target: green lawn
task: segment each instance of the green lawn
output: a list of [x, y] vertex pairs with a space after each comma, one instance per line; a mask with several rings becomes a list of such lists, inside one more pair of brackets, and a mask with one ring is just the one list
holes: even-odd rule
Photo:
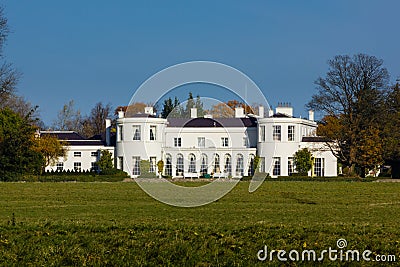
[[[396, 256], [397, 264], [400, 260], [400, 183], [326, 182], [266, 182], [254, 193], [248, 193], [248, 182], [241, 182], [225, 197], [211, 204], [195, 208], [178, 208], [159, 203], [147, 195], [134, 183], [0, 183], [0, 265], [50, 265], [141, 266], [277, 266], [278, 260], [259, 262], [256, 253], [266, 245], [270, 249], [299, 250], [311, 249], [321, 251], [330, 247], [336, 249], [336, 241], [340, 238], [346, 239], [348, 244], [346, 249], [371, 250], [373, 257], [379, 254]], [[324, 265], [360, 265], [356, 262], [330, 261], [326, 259]], [[290, 262], [291, 266], [313, 265], [313, 262]]]

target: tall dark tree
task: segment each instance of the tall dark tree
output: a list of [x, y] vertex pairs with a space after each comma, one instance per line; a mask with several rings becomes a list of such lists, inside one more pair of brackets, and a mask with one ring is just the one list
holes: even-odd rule
[[[383, 100], [384, 92], [388, 88], [389, 76], [387, 69], [383, 65], [383, 61], [373, 56], [362, 54], [357, 54], [352, 57], [345, 55], [339, 55], [328, 61], [329, 69], [325, 78], [320, 77], [316, 80], [317, 92], [307, 106], [328, 116], [324, 121], [325, 130], [329, 129], [332, 134], [336, 143], [327, 143], [333, 151], [339, 149], [341, 153], [334, 153], [340, 155], [339, 160], [346, 165], [350, 166], [353, 171], [358, 166], [360, 176], [365, 176], [365, 168], [370, 167], [365, 165], [365, 160], [359, 160], [365, 157], [363, 145], [366, 141], [359, 137], [368, 129], [374, 132], [379, 131], [383, 113], [381, 112], [384, 105]], [[330, 128], [330, 121], [341, 126]], [[334, 132], [333, 128], [340, 128], [340, 132]], [[376, 151], [380, 147], [370, 147]], [[338, 147], [332, 147], [332, 144], [338, 145]]]
[[112, 112], [112, 108], [110, 104], [104, 105], [103, 103], [99, 102], [92, 108], [92, 109], [88, 118], [87, 117], [87, 121], [92, 131], [93, 132], [83, 133], [87, 136], [99, 135], [103, 135], [105, 132], [105, 120], [111, 116]]
[[171, 118], [178, 118], [183, 116], [183, 111], [178, 98], [175, 95], [174, 101], [169, 97], [168, 99], [164, 100], [162, 112], [161, 110], [161, 117], [164, 118], [170, 117]]
[[189, 118], [190, 118], [191, 114], [191, 109], [195, 107], [195, 102], [193, 96], [191, 92], [189, 92], [189, 94], [188, 98], [186, 102], [186, 106], [184, 112], [184, 117]]

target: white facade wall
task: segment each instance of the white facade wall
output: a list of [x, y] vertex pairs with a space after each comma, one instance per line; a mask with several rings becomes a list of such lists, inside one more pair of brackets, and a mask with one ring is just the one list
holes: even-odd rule
[[[65, 171], [70, 170], [68, 171], [73, 171], [76, 167], [75, 163], [80, 163], [81, 167], [81, 171], [90, 171], [92, 168], [92, 163], [99, 161], [100, 155], [101, 150], [106, 150], [110, 152], [114, 157], [114, 147], [87, 145], [88, 146], [82, 145], [78, 146], [67, 146], [68, 151], [66, 157], [60, 157], [54, 165], [45, 167], [45, 171], [57, 171], [57, 162], [63, 163], [63, 170]], [[98, 156], [91, 156], [94, 151]]]

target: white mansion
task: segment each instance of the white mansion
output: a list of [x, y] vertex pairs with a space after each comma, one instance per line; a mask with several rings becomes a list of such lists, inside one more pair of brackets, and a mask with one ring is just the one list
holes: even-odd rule
[[46, 171], [65, 170], [85, 171], [93, 169], [99, 157], [101, 150], [109, 150], [114, 156], [116, 167], [127, 172], [132, 177], [140, 176], [140, 160], [146, 160], [150, 161], [150, 171], [156, 173], [158, 160], [164, 161], [164, 175], [175, 177], [197, 177], [208, 174], [213, 177], [240, 177], [254, 174], [253, 165], [255, 155], [260, 157], [259, 172], [268, 173], [271, 177], [288, 176], [295, 172], [293, 161], [293, 154], [300, 149], [307, 148], [312, 152], [314, 164], [309, 176], [337, 176], [337, 160], [330, 150], [325, 147], [323, 139], [315, 135], [317, 124], [314, 120], [314, 114], [310, 110], [308, 119], [293, 117], [293, 108], [286, 105], [281, 105], [264, 117], [264, 107], [259, 107], [258, 115], [244, 114], [243, 108], [235, 108], [235, 118], [213, 118], [209, 116], [198, 118], [196, 108], [191, 109], [191, 118], [169, 118], [165, 119], [154, 116], [153, 107], [146, 107], [143, 113], [139, 113], [126, 118], [121, 110], [118, 115], [115, 147], [111, 145], [110, 138], [111, 120], [106, 119], [106, 140], [96, 139], [86, 139], [74, 132], [41, 132], [41, 134], [52, 134], [68, 143], [68, 153], [67, 157], [59, 159], [55, 166], [47, 166]]
[[[274, 177], [291, 175], [295, 170], [293, 163], [293, 154], [300, 149], [307, 148], [312, 152], [314, 160], [313, 168], [308, 174], [314, 176], [337, 176], [337, 160], [330, 150], [324, 146], [324, 140], [316, 136], [317, 124], [314, 120], [314, 114], [310, 110], [308, 119], [298, 118], [293, 117], [293, 108], [287, 105], [281, 105], [276, 108], [275, 114], [271, 109], [268, 117], [264, 117], [264, 107], [259, 107], [258, 115], [244, 114], [243, 108], [235, 108], [235, 118], [213, 118], [209, 115], [198, 119], [196, 108], [191, 109], [191, 118], [169, 118], [165, 119], [156, 117], [152, 107], [146, 107], [144, 112], [128, 117], [124, 117], [124, 112], [120, 111], [117, 121], [117, 131], [115, 151], [115, 160], [117, 168], [124, 170], [132, 177], [140, 176], [140, 160], [150, 160], [150, 171], [157, 172], [157, 162], [162, 159], [164, 163], [164, 175], [175, 177], [197, 177], [208, 174], [214, 177], [241, 177], [253, 174], [253, 161], [256, 155], [260, 157], [259, 171], [267, 173]], [[109, 120], [106, 125], [111, 125]]]

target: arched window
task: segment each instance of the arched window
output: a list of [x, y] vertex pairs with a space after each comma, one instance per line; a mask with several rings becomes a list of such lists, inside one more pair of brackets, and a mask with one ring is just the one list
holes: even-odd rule
[[204, 175], [208, 173], [208, 159], [206, 154], [202, 154], [201, 157], [201, 164], [200, 171], [201, 175]]
[[220, 156], [218, 154], [214, 154], [214, 158], [213, 171], [215, 173], [219, 173], [221, 172], [220, 167]]
[[230, 154], [225, 154], [225, 159], [224, 172], [229, 176], [233, 175], [232, 174], [232, 169], [231, 158]]
[[236, 160], [236, 176], [243, 176], [244, 174], [244, 161], [243, 156], [242, 154], [238, 154]]
[[253, 176], [254, 174], [254, 158], [255, 158], [254, 154], [250, 154], [249, 157], [248, 175], [249, 176]]
[[194, 154], [189, 154], [189, 163], [188, 172], [191, 173], [195, 173], [196, 171], [196, 158]]
[[172, 156], [170, 154], [166, 154], [165, 172], [165, 175], [168, 176], [172, 176]]
[[184, 167], [184, 158], [182, 154], [177, 154], [176, 163], [176, 171], [177, 175], [183, 175]]

